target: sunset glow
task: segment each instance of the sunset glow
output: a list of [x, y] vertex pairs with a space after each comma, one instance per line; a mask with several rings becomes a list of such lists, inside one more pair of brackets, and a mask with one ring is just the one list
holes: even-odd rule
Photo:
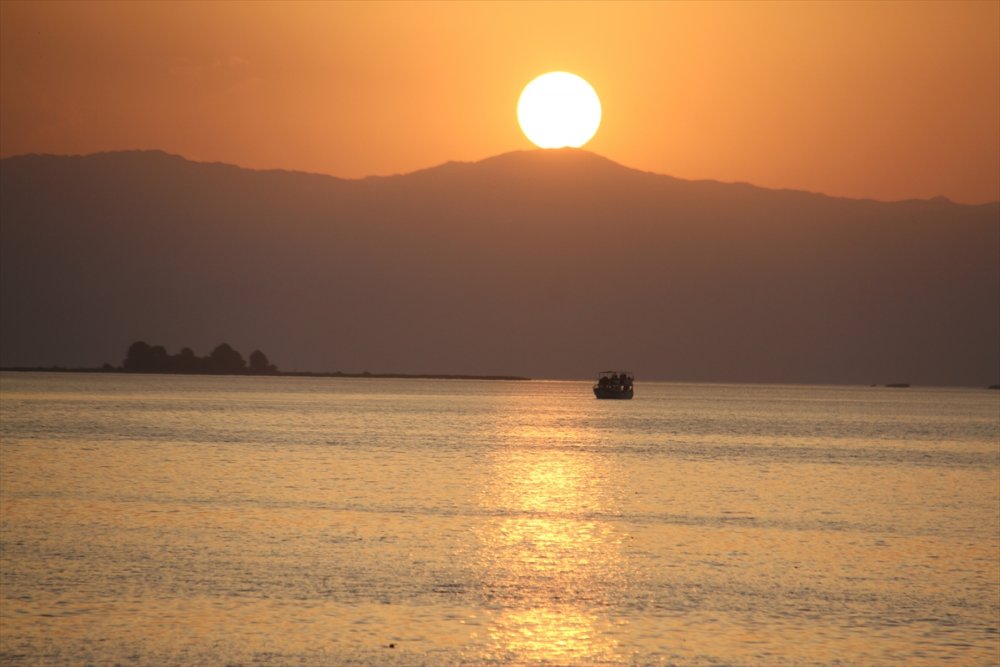
[[945, 196], [965, 204], [1000, 200], [1000, 3], [958, 1], [918, 3], [249, 3], [168, 3], [6, 2], [0, 24], [0, 155], [32, 153], [83, 154], [109, 150], [155, 148], [196, 160], [224, 162], [257, 169], [284, 168], [351, 178], [411, 172], [451, 161], [473, 161], [527, 147], [513, 109], [525, 84], [543, 72], [561, 70], [582, 74], [599, 93], [605, 119], [586, 149], [627, 166], [686, 179], [708, 179], [886, 200]]
[[997, 665], [1000, 610], [1000, 401], [1000, 0], [833, 2], [536, 0], [532, 2], [241, 0], [216, 1], [0, 0], [0, 665], [646, 665], [863, 666]]

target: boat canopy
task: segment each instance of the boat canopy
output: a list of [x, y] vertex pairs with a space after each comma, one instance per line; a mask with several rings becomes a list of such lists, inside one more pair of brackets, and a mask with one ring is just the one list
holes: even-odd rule
[[598, 378], [610, 378], [614, 376], [619, 376], [617, 377], [625, 376], [630, 378], [634, 377], [632, 371], [622, 370], [609, 370], [607, 371], [602, 371], [598, 373]]

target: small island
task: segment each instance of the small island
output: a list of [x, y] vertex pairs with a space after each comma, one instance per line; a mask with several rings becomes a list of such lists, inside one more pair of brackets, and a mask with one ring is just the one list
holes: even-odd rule
[[163, 345], [150, 345], [144, 341], [136, 341], [129, 346], [125, 358], [119, 367], [106, 362], [101, 368], [31, 367], [7, 367], [0, 370], [27, 372], [108, 373], [178, 374], [224, 375], [264, 375], [290, 377], [332, 377], [355, 378], [490, 380], [521, 381], [531, 380], [527, 377], [500, 375], [432, 374], [376, 373], [365, 371], [358, 373], [342, 372], [280, 371], [260, 349], [252, 351], [247, 361], [240, 353], [227, 343], [218, 344], [207, 357], [198, 357], [190, 347], [183, 347], [178, 354], [170, 355]]

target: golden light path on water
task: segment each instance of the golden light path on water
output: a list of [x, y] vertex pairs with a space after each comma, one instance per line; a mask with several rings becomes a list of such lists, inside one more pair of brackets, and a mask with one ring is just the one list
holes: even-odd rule
[[591, 439], [585, 431], [556, 423], [536, 423], [529, 425], [515, 424], [501, 434], [501, 439], [517, 447], [499, 451], [491, 458], [491, 484], [484, 490], [483, 503], [503, 516], [485, 526], [479, 536], [482, 547], [480, 558], [487, 597], [494, 596], [503, 601], [489, 621], [490, 653], [501, 658], [513, 658], [515, 662], [565, 664], [611, 661], [617, 656], [618, 643], [613, 632], [613, 624], [603, 611], [611, 608], [608, 591], [626, 585], [620, 533], [603, 518], [616, 501], [608, 491], [619, 487], [609, 476], [608, 460], [577, 446]]

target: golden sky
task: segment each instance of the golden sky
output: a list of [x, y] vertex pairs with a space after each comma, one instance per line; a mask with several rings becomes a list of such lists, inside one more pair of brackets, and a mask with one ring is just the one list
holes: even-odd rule
[[517, 127], [516, 106], [521, 89], [535, 76], [551, 70], [569, 70], [587, 79], [600, 95], [604, 113], [601, 128], [586, 148], [630, 167], [691, 179], [712, 179], [888, 200], [942, 196], [969, 203], [1000, 200], [1000, 2], [724, 3], [487, 3], [27, 2], [1, 1], [0, 6], [0, 154], [86, 152], [155, 147], [193, 159], [326, 173], [343, 177], [403, 173], [453, 160], [472, 161], [513, 150], [534, 148]]

